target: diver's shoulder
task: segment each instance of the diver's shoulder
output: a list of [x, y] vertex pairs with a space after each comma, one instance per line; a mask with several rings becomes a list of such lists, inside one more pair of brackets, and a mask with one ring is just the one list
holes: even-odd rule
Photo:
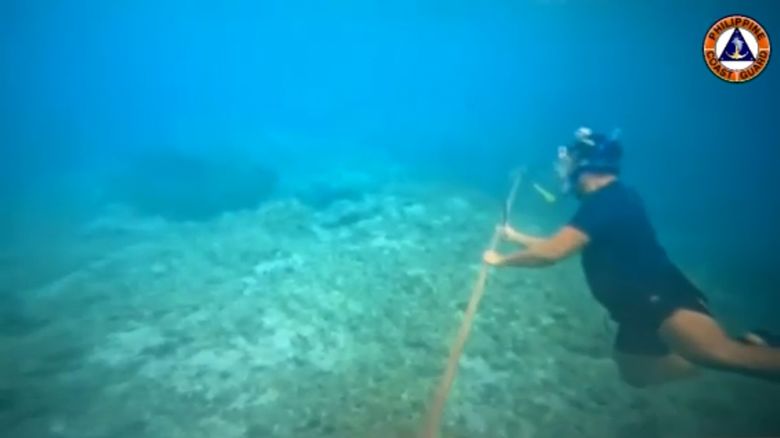
[[635, 187], [629, 183], [627, 183], [620, 179], [616, 179], [608, 186], [613, 190], [611, 191], [627, 194], [638, 195], [639, 193]]
[[640, 191], [635, 187], [629, 184], [627, 184], [619, 180], [618, 180], [613, 183], [615, 186], [613, 192], [615, 197], [622, 199], [624, 204], [630, 204], [643, 209], [644, 207], [644, 199]]
[[615, 180], [608, 185], [603, 192], [604, 192], [604, 197], [618, 203], [635, 203], [637, 202], [642, 203], [642, 197], [637, 189], [631, 185], [626, 183], [621, 180]]

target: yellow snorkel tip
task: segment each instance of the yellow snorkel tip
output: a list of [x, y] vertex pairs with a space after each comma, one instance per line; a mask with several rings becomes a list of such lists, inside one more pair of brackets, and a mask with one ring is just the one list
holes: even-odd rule
[[546, 202], [551, 203], [555, 203], [557, 200], [556, 196], [554, 195], [550, 192], [542, 187], [537, 183], [533, 183], [533, 187], [536, 191]]

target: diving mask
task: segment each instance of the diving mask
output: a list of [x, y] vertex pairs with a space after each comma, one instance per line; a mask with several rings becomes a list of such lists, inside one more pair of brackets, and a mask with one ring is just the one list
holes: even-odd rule
[[619, 173], [620, 167], [619, 163], [622, 155], [622, 148], [617, 138], [619, 134], [618, 130], [613, 131], [612, 135], [607, 136], [593, 132], [590, 128], [580, 127], [574, 133], [575, 141], [569, 146], [559, 146], [557, 152], [557, 160], [554, 166], [556, 173], [562, 182], [562, 193], [568, 193], [575, 186], [580, 174], [585, 171]]

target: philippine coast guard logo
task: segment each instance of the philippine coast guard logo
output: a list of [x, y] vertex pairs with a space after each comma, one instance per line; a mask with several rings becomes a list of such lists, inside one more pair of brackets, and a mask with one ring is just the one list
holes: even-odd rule
[[728, 82], [746, 82], [755, 78], [766, 68], [770, 55], [770, 41], [767, 33], [757, 21], [747, 16], [741, 15], [731, 15], [720, 19], [710, 27], [704, 39], [704, 58], [709, 68], [715, 75]]

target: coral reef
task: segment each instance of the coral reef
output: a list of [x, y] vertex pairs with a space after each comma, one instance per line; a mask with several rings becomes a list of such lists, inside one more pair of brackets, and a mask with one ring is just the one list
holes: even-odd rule
[[[268, 202], [256, 209], [232, 212], [201, 223], [164, 223], [154, 235], [138, 231], [136, 240], [52, 283], [23, 293], [26, 318], [46, 324], [21, 324], [1, 333], [0, 357], [14, 359], [0, 364], [0, 430], [3, 436], [84, 438], [121, 437], [255, 438], [276, 437], [412, 437], [440, 374], [499, 206], [494, 201], [450, 187], [389, 185], [371, 194], [316, 203], [287, 198]], [[612, 329], [586, 291], [575, 260], [547, 270], [499, 271], [492, 276], [448, 406], [442, 437], [627, 437], [636, 438], [745, 435], [780, 433], [775, 407], [780, 395], [777, 389], [741, 378], [712, 374], [670, 387], [639, 391], [621, 384], [609, 357]]]
[[138, 152], [129, 158], [121, 170], [111, 178], [111, 182], [104, 195], [106, 199], [128, 205], [141, 214], [159, 216], [174, 220], [207, 220], [225, 212], [250, 209], [254, 209], [274, 193], [278, 177], [274, 171], [239, 151], [220, 151], [217, 156], [209, 156], [167, 148], [160, 148]]

